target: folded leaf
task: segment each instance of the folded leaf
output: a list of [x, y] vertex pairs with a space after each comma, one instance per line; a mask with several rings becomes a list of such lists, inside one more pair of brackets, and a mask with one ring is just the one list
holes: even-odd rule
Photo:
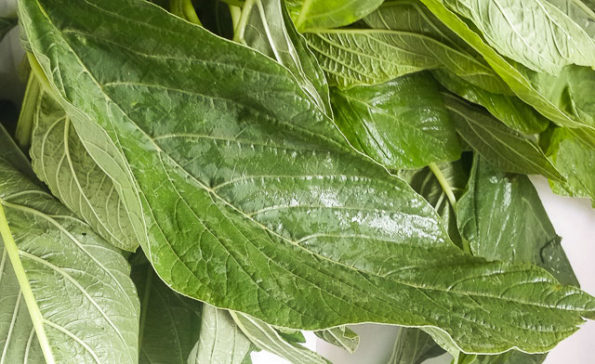
[[557, 7], [544, 0], [494, 0], [490, 1], [468, 0], [444, 0], [445, 4], [452, 10], [471, 21], [481, 32], [488, 43], [503, 55], [521, 63], [532, 70], [554, 74], [560, 73], [564, 66], [572, 64], [595, 67], [595, 41], [576, 23]]
[[33, 127], [30, 152], [34, 171], [41, 180], [47, 184], [54, 195], [64, 204], [78, 215], [103, 237], [115, 246], [133, 252], [138, 246], [127, 210], [120, 198], [115, 186], [109, 177], [95, 162], [84, 148], [73, 126], [70, 118], [59, 104], [47, 92], [41, 92], [32, 108]]
[[287, 0], [287, 6], [295, 22], [297, 28], [301, 31], [312, 28], [333, 28], [348, 25], [360, 19], [371, 12], [382, 4], [383, 0]]
[[445, 88], [470, 102], [478, 104], [484, 107], [495, 117], [511, 128], [526, 134], [538, 133], [545, 130], [550, 123], [546, 118], [539, 114], [532, 108], [514, 96], [500, 94], [487, 91], [468, 82], [446, 71], [440, 70], [435, 70], [433, 75]]
[[260, 349], [265, 350], [288, 360], [291, 364], [324, 364], [328, 362], [316, 353], [298, 344], [293, 344], [287, 341], [271, 326], [262, 321], [244, 314], [237, 312], [230, 311], [231, 316], [238, 327], [243, 333], [254, 345]]
[[324, 74], [313, 55], [307, 46], [305, 40], [295, 29], [285, 9], [281, 0], [255, 0], [248, 18], [244, 36], [246, 44], [275, 60], [289, 69], [306, 92], [325, 113], [330, 113], [330, 106], [328, 85]]
[[[441, 327], [458, 346], [469, 352], [499, 352], [515, 346], [527, 351], [545, 351], [576, 330], [583, 317], [595, 311], [595, 299], [575, 288], [562, 286], [540, 267], [493, 262], [464, 255], [450, 240], [433, 208], [401, 180], [346, 145], [341, 135], [301, 88], [289, 70], [249, 48], [226, 41], [142, 1], [103, 0], [99, 2], [67, 2], [59, 0], [23, 0], [19, 8], [31, 47], [72, 120], [85, 148], [102, 169], [116, 181], [124, 204], [132, 211], [134, 229], [145, 253], [162, 279], [179, 292], [224, 308], [243, 312], [277, 326], [315, 330], [355, 322], [384, 322], [403, 325]], [[142, 42], [134, 41], [142, 33]]]
[[314, 331], [315, 335], [328, 343], [342, 348], [348, 352], [351, 353], [355, 352], [359, 344], [359, 336], [352, 330], [345, 326], [341, 326], [337, 327], [324, 330]]
[[332, 100], [338, 127], [351, 143], [356, 148], [390, 169], [419, 168], [434, 162], [457, 160], [461, 152], [457, 136], [444, 104], [436, 83], [429, 74], [420, 73], [398, 78], [380, 85], [370, 86], [359, 86], [343, 91], [333, 89]]
[[500, 170], [508, 172], [530, 174], [541, 174], [549, 178], [560, 180], [564, 179], [539, 148], [529, 140], [513, 130], [508, 128], [485, 112], [450, 95], [445, 94], [445, 102], [457, 129], [457, 131], [466, 142], [483, 157]]
[[4, 130], [0, 127], [0, 145], [4, 146], [0, 154], [0, 202], [5, 213], [0, 214], [0, 223], [5, 224], [7, 219], [9, 231], [3, 225], [0, 252], [0, 349], [2, 360], [8, 363], [24, 362], [73, 363], [137, 363], [139, 303], [133, 284], [129, 277], [129, 265], [120, 253], [91, 231], [90, 227], [78, 219], [50, 195], [16, 169], [12, 163], [21, 163], [21, 159], [15, 160], [5, 151], [16, 148]]
[[189, 364], [218, 363], [216, 364], [242, 364], [251, 351], [251, 344], [247, 337], [241, 332], [227, 311], [218, 309], [212, 306], [204, 304], [202, 312], [202, 323], [200, 329], [200, 337], [189, 356], [187, 362]]
[[138, 294], [141, 300], [139, 363], [186, 364], [190, 353], [199, 338], [201, 326], [201, 319], [202, 303], [179, 295], [166, 286], [155, 274], [152, 267], [143, 255], [139, 253], [132, 258], [132, 269], [131, 276], [137, 288]]

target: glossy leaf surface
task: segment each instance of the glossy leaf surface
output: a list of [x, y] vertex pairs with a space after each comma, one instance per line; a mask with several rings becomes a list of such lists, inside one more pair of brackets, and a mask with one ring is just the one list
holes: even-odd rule
[[[142, 1], [69, 2], [68, 8], [59, 0], [21, 1], [21, 15], [32, 49], [66, 108], [87, 151], [120, 187], [120, 197], [129, 210], [138, 240], [160, 277], [179, 292], [221, 307], [244, 312], [278, 326], [315, 329], [356, 322], [372, 321], [417, 326], [436, 326], [447, 332], [460, 347], [472, 352], [498, 352], [517, 346], [528, 351], [545, 351], [576, 330], [581, 318], [595, 310], [595, 299], [575, 288], [562, 286], [542, 269], [527, 265], [513, 265], [469, 257], [452, 244], [433, 208], [403, 182], [347, 146], [341, 135], [304, 92], [289, 71], [260, 53], [224, 40]], [[527, 323], [538, 321], [556, 330], [543, 330], [530, 324], [519, 327], [519, 316]], [[117, 25], [119, 32], [109, 32], [107, 26]], [[142, 34], [142, 42], [133, 41]], [[166, 39], [170, 47], [161, 46]]]

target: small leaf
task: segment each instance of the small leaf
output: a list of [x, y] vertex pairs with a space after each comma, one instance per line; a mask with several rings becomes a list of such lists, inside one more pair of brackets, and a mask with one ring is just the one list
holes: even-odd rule
[[348, 25], [360, 19], [371, 12], [382, 4], [383, 0], [287, 0], [286, 2], [289, 10], [298, 30], [303, 31], [312, 28], [333, 28]]
[[354, 87], [345, 91], [333, 90], [332, 101], [336, 116], [336, 122], [339, 128], [354, 147], [390, 169], [419, 168], [434, 162], [457, 160], [461, 152], [457, 136], [435, 81], [428, 74], [420, 73], [398, 78], [380, 85]]
[[221, 364], [242, 364], [251, 351], [251, 344], [247, 337], [242, 333], [226, 310], [221, 310], [209, 305], [204, 304], [202, 314], [202, 323], [200, 329], [200, 337], [189, 356], [187, 363], [192, 364], [214, 363]]
[[528, 174], [541, 174], [549, 178], [560, 180], [564, 179], [539, 148], [530, 141], [518, 133], [502, 124], [487, 113], [450, 95], [445, 94], [445, 102], [456, 125], [457, 131], [466, 142], [483, 157], [499, 169], [508, 172]]
[[201, 319], [202, 303], [177, 294], [164, 284], [156, 275], [152, 267], [143, 255], [139, 253], [132, 257], [132, 269], [131, 276], [136, 286], [141, 302], [139, 363], [144, 364], [158, 363], [177, 364], [186, 364], [190, 353], [194, 346], [198, 342], [201, 326]]

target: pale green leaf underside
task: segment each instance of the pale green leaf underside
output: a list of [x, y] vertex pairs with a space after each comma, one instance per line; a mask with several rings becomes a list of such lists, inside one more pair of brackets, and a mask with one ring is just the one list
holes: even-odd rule
[[327, 342], [334, 345], [342, 348], [348, 352], [351, 353], [355, 352], [359, 344], [359, 336], [352, 330], [345, 326], [340, 326], [338, 327], [332, 328], [324, 330], [314, 331], [315, 335]]
[[[139, 304], [133, 284], [129, 277], [129, 266], [121, 254], [98, 236], [85, 224], [76, 218], [50, 195], [26, 178], [11, 165], [3, 150], [0, 159], [0, 198], [8, 219], [11, 231], [19, 250], [19, 256], [41, 315], [41, 323], [49, 343], [49, 349], [57, 363], [137, 363]], [[19, 362], [36, 363], [43, 361], [41, 351], [33, 330], [29, 313], [20, 293], [20, 288], [3, 244], [0, 249], [0, 363], [10, 364]], [[3, 133], [1, 145], [8, 146], [6, 137]]]
[[200, 336], [198, 341], [192, 350], [188, 358], [187, 364], [204, 364], [208, 363], [227, 364], [241, 364], [245, 358], [251, 352], [251, 343], [245, 335], [240, 330], [226, 310], [221, 310], [209, 305], [204, 304], [202, 312], [202, 323], [200, 329]]
[[585, 66], [595, 67], [595, 42], [584, 30], [557, 7], [544, 0], [494, 0], [490, 1], [472, 0], [444, 0], [445, 4], [451, 9], [472, 21], [479, 29], [488, 43], [494, 47], [498, 52], [536, 71], [558, 74], [565, 65], [574, 64]]
[[273, 327], [262, 321], [248, 315], [238, 312], [230, 311], [231, 316], [240, 330], [254, 345], [260, 349], [265, 350], [288, 360], [291, 364], [324, 364], [328, 362], [316, 353], [298, 344], [295, 345], [288, 342], [280, 336], [278, 332]]
[[[244, 312], [277, 326], [317, 329], [356, 322], [370, 321], [417, 326], [437, 326], [448, 332], [461, 348], [473, 352], [499, 352], [516, 346], [528, 351], [545, 351], [576, 330], [582, 316], [595, 309], [595, 300], [573, 287], [562, 287], [548, 274], [537, 267], [491, 262], [463, 255], [450, 241], [434, 210], [404, 182], [349, 149], [338, 132], [302, 90], [288, 71], [259, 53], [218, 38], [145, 2], [107, 0], [100, 3], [27, 0], [21, 2], [21, 14], [33, 51], [63, 101], [87, 150], [98, 164], [121, 185], [122, 202], [140, 214], [134, 225], [142, 246], [160, 277], [179, 292], [224, 308]], [[104, 148], [93, 147], [98, 137]], [[143, 33], [143, 42], [131, 41]], [[106, 24], [119, 30], [107, 31]]]
[[414, 32], [385, 29], [317, 29], [304, 34], [310, 47], [317, 57], [321, 67], [325, 70], [330, 84], [343, 88], [347, 88], [357, 85], [370, 85], [382, 83], [401, 76], [427, 69], [446, 68], [458, 75], [472, 82], [482, 82], [489, 78], [491, 83], [499, 83], [497, 77], [490, 68], [466, 53], [450, 47], [428, 36]]
[[42, 92], [37, 99], [37, 106], [33, 114], [33, 127], [30, 152], [33, 168], [38, 177], [47, 184], [54, 195], [63, 203], [87, 222], [96, 231], [115, 246], [124, 250], [133, 251], [138, 247], [138, 242], [135, 238], [128, 212], [120, 199], [112, 180], [101, 170], [85, 150], [68, 117], [60, 105], [48, 93]]
[[417, 73], [392, 80], [383, 84], [372, 86], [358, 86], [342, 91], [336, 89], [332, 91], [332, 101], [335, 112], [337, 125], [353, 146], [390, 169], [413, 168], [420, 168], [434, 162], [457, 160], [460, 156], [461, 150], [456, 132], [443, 103], [438, 84], [426, 73]]

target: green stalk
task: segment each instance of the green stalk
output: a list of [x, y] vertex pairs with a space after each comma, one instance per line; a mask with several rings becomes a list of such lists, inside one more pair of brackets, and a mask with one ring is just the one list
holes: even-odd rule
[[439, 168], [435, 163], [430, 163], [429, 166], [430, 169], [437, 179], [439, 183], [446, 195], [452, 207], [454, 208], [456, 204], [456, 199], [452, 189], [442, 172]]
[[236, 27], [234, 30], [234, 36], [233, 40], [240, 43], [244, 43], [244, 38], [245, 30], [248, 20], [251, 11], [254, 4], [255, 0], [246, 0], [240, 16], [240, 18]]
[[36, 301], [26, 273], [19, 256], [19, 251], [10, 229], [3, 207], [4, 201], [0, 199], [0, 235], [4, 243], [4, 248], [7, 253], [21, 290], [22, 295], [26, 303], [33, 326], [44, 357], [48, 364], [56, 364], [43, 324], [43, 317]]
[[190, 22], [198, 25], [202, 27], [202, 24], [198, 17], [191, 0], [172, 0], [170, 3], [170, 11], [174, 14], [185, 19]]

